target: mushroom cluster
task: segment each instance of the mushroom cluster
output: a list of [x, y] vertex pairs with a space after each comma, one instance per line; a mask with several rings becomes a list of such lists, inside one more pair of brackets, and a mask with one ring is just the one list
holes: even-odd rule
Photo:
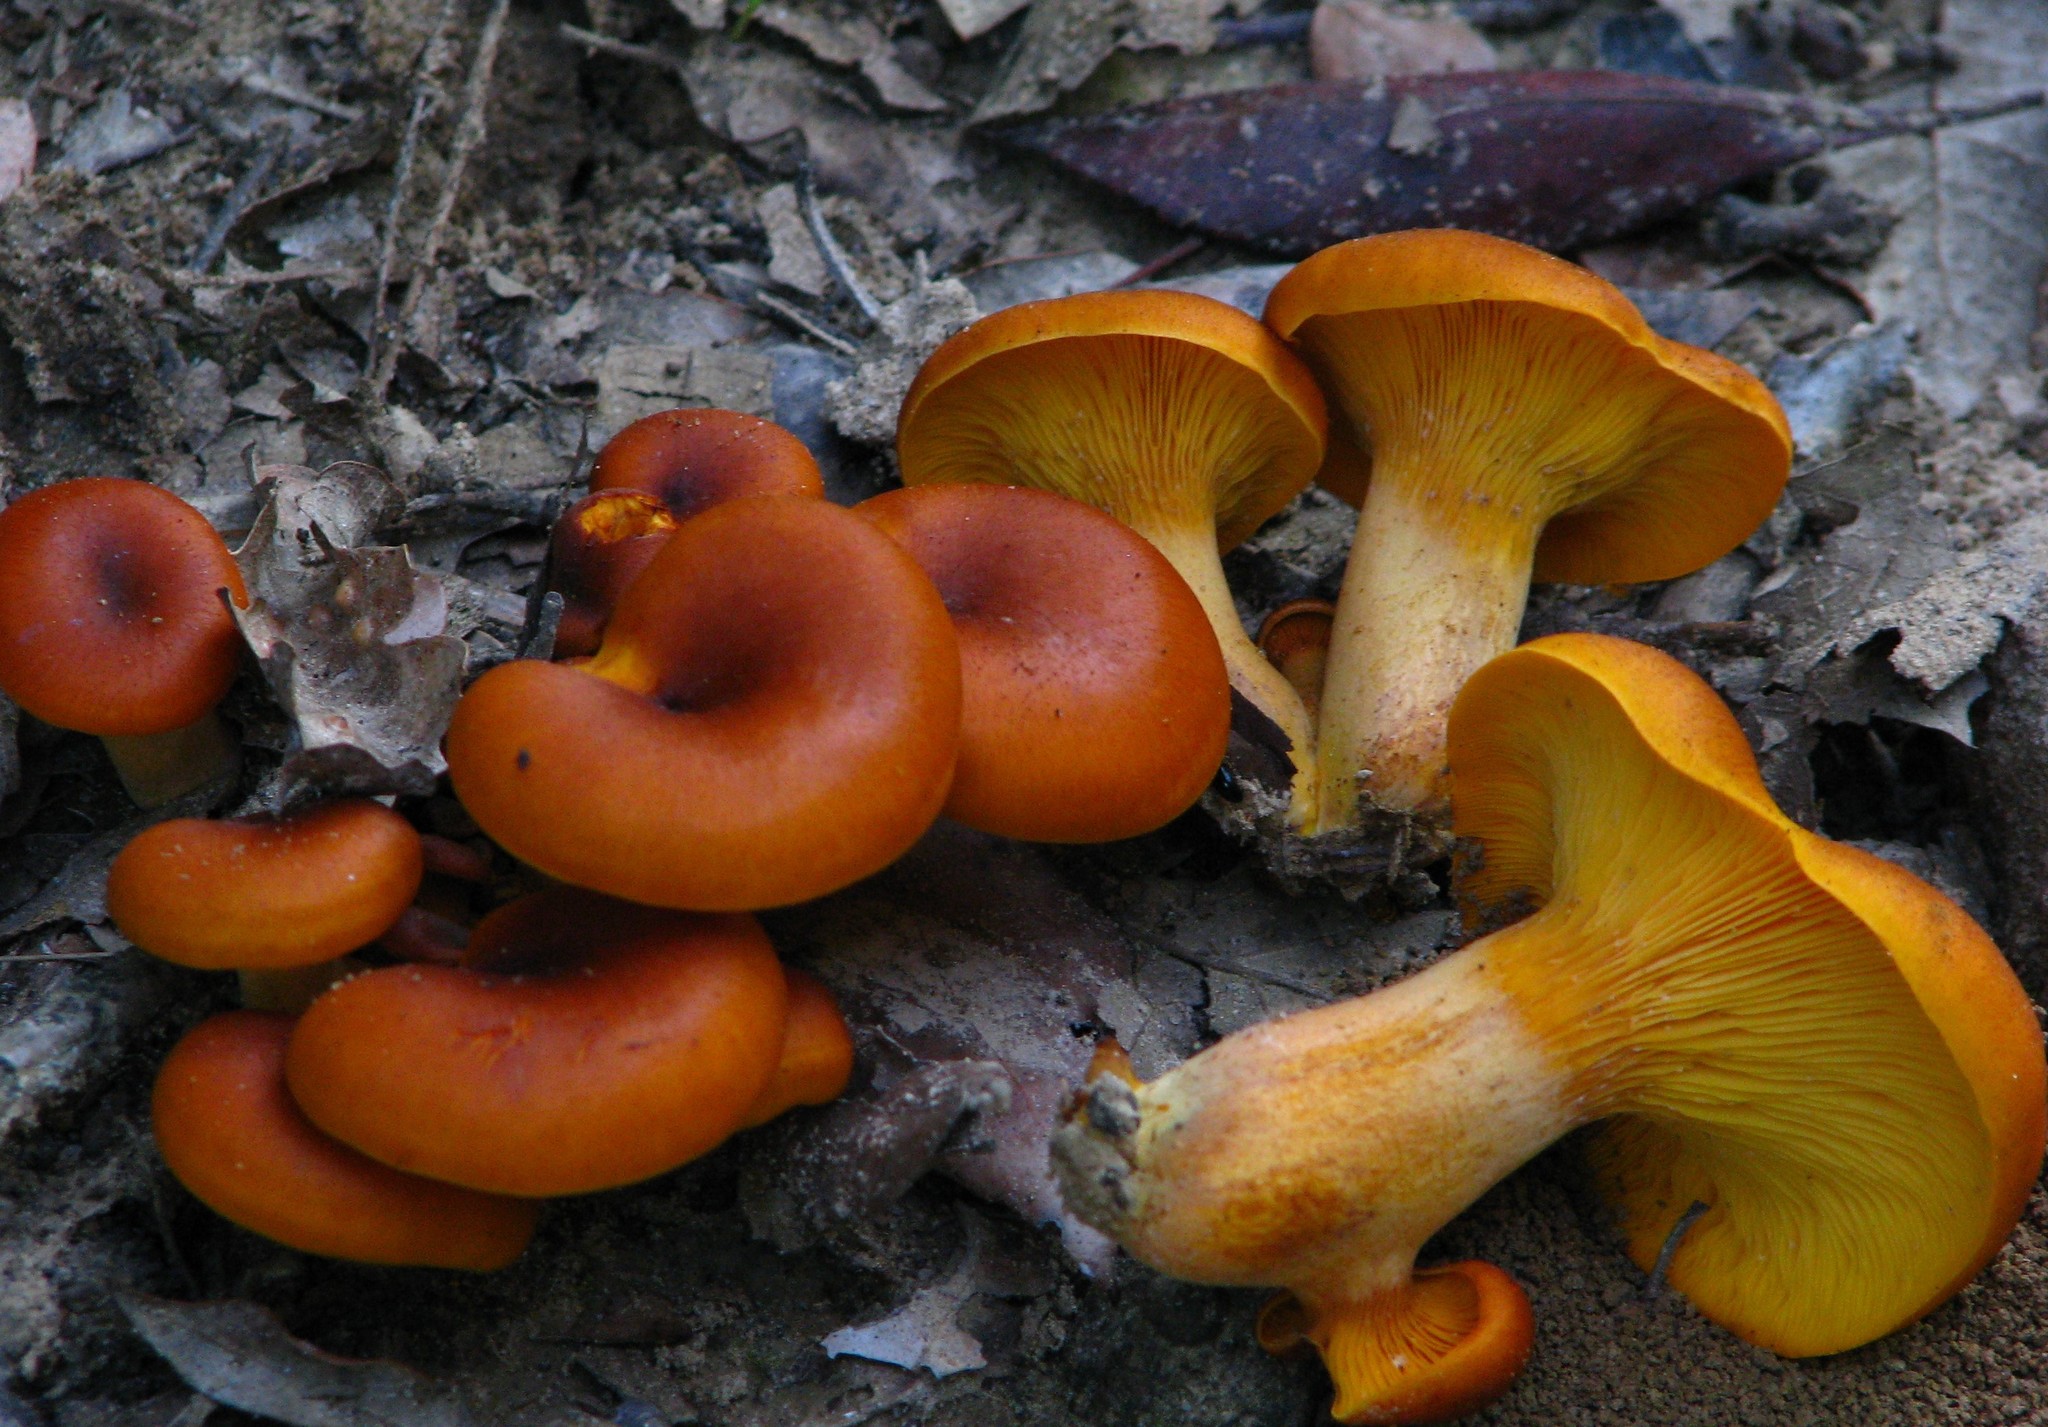
[[[345, 798], [274, 815], [158, 821], [127, 843], [108, 876], [109, 915], [144, 950], [194, 969], [236, 971], [245, 1009], [204, 1021], [165, 1062], [154, 1099], [158, 1140], [172, 1172], [222, 1215], [302, 1250], [371, 1261], [482, 1269], [510, 1262], [534, 1232], [536, 1200], [621, 1186], [674, 1168], [789, 1109], [836, 1098], [854, 1070], [852, 1035], [825, 985], [782, 964], [751, 912], [826, 895], [895, 861], [941, 813], [1008, 836], [1072, 842], [1129, 837], [1161, 826], [1195, 801], [1220, 764], [1231, 712], [1224, 661], [1198, 598], [1154, 547], [1109, 516], [1058, 495], [991, 487], [897, 492], [850, 511], [827, 502], [811, 455], [782, 428], [734, 412], [677, 410], [635, 422], [599, 454], [589, 495], [555, 525], [547, 582], [565, 601], [560, 659], [515, 661], [480, 677], [460, 699], [445, 737], [451, 786], [489, 843], [423, 835], [385, 799]], [[77, 481], [25, 499], [0, 517], [0, 579], [14, 579], [0, 680], [38, 713], [108, 735], [165, 737], [183, 752], [237, 670], [239, 642], [225, 602], [244, 598], [236, 559], [190, 506], [139, 482]], [[111, 657], [173, 711], [111, 722], [59, 645], [127, 639]]]

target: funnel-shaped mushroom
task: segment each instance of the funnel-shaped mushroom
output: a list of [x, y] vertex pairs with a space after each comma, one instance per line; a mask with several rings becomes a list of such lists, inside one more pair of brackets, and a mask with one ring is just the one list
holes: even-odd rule
[[1097, 509], [1047, 491], [977, 484], [920, 487], [884, 493], [856, 508], [906, 549], [931, 578], [952, 617], [960, 646], [963, 708], [959, 760], [945, 812], [968, 826], [1014, 838], [1064, 842], [1102, 842], [1152, 832], [1186, 810], [1211, 782], [1224, 754], [1230, 723], [1229, 688], [1218, 645], [1199, 603], [1162, 553], [1133, 531]]
[[[926, 363], [905, 398], [898, 426], [898, 455], [905, 483], [980, 482], [1050, 489], [1110, 512], [1153, 542], [1194, 590], [1216, 632], [1233, 687], [1271, 718], [1292, 742], [1295, 766], [1306, 773], [1313, 746], [1311, 724], [1294, 691], [1253, 646], [1239, 619], [1218, 558], [1303, 490], [1323, 458], [1327, 416], [1321, 393], [1301, 363], [1259, 323], [1223, 303], [1186, 293], [1115, 291], [1024, 304], [993, 314], [943, 344]], [[1306, 816], [1310, 781], [1296, 776], [1294, 817]]]
[[1678, 1244], [1669, 1279], [1709, 1316], [1749, 1341], [1791, 1357], [1847, 1350], [1913, 1321], [1959, 1290], [1997, 1250], [2020, 1215], [2044, 1148], [2042, 1039], [2021, 988], [1994, 946], [1954, 904], [1892, 865], [1800, 829], [1770, 803], [1739, 730], [1715, 694], [1674, 660], [1621, 640], [1573, 634], [1542, 640], [1494, 660], [1469, 682], [1450, 715], [1455, 827], [1480, 853], [1460, 887], [1469, 918], [1495, 923], [1525, 907], [1535, 911], [1383, 991], [1239, 1032], [1142, 1088], [1099, 1076], [1081, 1116], [1059, 1133], [1058, 1158], [1074, 1205], [1155, 1267], [1204, 1282], [1283, 1285], [1266, 1337], [1314, 1341], [1337, 1381], [1339, 1415], [1350, 1421], [1406, 1421], [1447, 1392], [1470, 1407], [1513, 1376], [1508, 1296], [1473, 1279], [1469, 1292], [1413, 1272], [1423, 1241], [1499, 1179], [1571, 1129], [1600, 1120], [1591, 1149], [1637, 1262], [1647, 1268], [1693, 1202], [1708, 1206]]
[[730, 410], [686, 408], [654, 413], [625, 427], [608, 441], [594, 463], [590, 481], [592, 493], [623, 489], [640, 491], [661, 501], [679, 523], [725, 501], [751, 495], [780, 494], [822, 497], [824, 480], [815, 459], [796, 436], [773, 422]]
[[819, 499], [760, 495], [728, 502], [684, 523], [623, 595], [597, 655], [580, 667], [520, 660], [491, 670], [464, 692], [445, 738], [451, 778], [468, 813], [507, 851], [559, 879], [647, 904], [708, 910], [748, 910], [817, 898], [885, 867], [921, 836], [946, 800], [960, 732], [959, 648], [944, 604], [913, 558], [863, 518]]
[[1379, 808], [1441, 824], [1445, 812], [1443, 719], [1461, 684], [1484, 661], [1514, 645], [1531, 579], [1618, 584], [1671, 578], [1704, 566], [1743, 541], [1773, 508], [1789, 471], [1790, 434], [1779, 406], [1759, 381], [1722, 357], [1657, 336], [1618, 289], [1581, 268], [1506, 240], [1450, 230], [1398, 233], [1341, 244], [1303, 261], [1271, 293], [1266, 321], [1304, 354], [1340, 410], [1347, 441], [1333, 441], [1322, 482], [1363, 506], [1336, 614], [1319, 714], [1317, 832], [1356, 825], [1361, 795]]
[[548, 587], [565, 601], [554, 645], [555, 657], [588, 656], [600, 646], [604, 629], [621, 594], [671, 536], [679, 523], [658, 498], [636, 490], [596, 491], [571, 505], [557, 520], [551, 532], [548, 560]]
[[173, 494], [140, 481], [86, 477], [30, 492], [0, 512], [0, 686], [27, 711], [48, 723], [101, 737], [130, 795], [142, 806], [160, 805], [219, 776], [231, 766], [236, 746], [212, 711], [236, 675], [242, 642], [222, 596], [247, 603], [242, 575], [220, 537], [197, 510]]

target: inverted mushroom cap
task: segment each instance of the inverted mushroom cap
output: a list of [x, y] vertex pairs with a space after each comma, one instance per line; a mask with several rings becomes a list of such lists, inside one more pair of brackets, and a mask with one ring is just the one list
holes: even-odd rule
[[1572, 1129], [1598, 1121], [1592, 1154], [1623, 1216], [1633, 1256], [1647, 1268], [1691, 1203], [1708, 1206], [1679, 1243], [1669, 1276], [1710, 1318], [1787, 1356], [1843, 1351], [1913, 1321], [1964, 1284], [2011, 1231], [2042, 1160], [2047, 1069], [2027, 999], [1994, 947], [1955, 906], [1905, 873], [1805, 832], [1770, 805], [1740, 732], [1716, 694], [1674, 660], [1622, 640], [1567, 634], [1496, 658], [1467, 684], [1450, 716], [1456, 831], [1478, 850], [1459, 892], [1481, 925], [1522, 917], [1381, 991], [1243, 1030], [1140, 1088], [1104, 1074], [1055, 1146], [1069, 1202], [1151, 1264], [1201, 1282], [1284, 1285], [1299, 1305], [1294, 1328], [1321, 1348], [1354, 1421], [1411, 1421], [1389, 1396], [1418, 1357], [1449, 1360], [1441, 1312], [1419, 1310], [1413, 1257], [1427, 1239], [1490, 1186]]
[[1335, 607], [1327, 600], [1301, 598], [1272, 610], [1262, 622], [1256, 640], [1261, 653], [1290, 681], [1313, 716], [1318, 708]]
[[1186, 582], [1150, 543], [1105, 513], [1048, 491], [984, 485], [948, 485], [892, 491], [857, 508], [907, 550], [931, 578], [953, 619], [960, 645], [963, 709], [959, 763], [945, 813], [971, 826], [1010, 837], [1057, 842], [1093, 842], [1135, 836], [1160, 827], [1190, 806], [1210, 782], [1222, 758], [1230, 721], [1229, 684], [1215, 636]]
[[725, 503], [685, 523], [621, 598], [599, 653], [582, 668], [520, 660], [489, 671], [462, 696], [446, 738], [451, 777], [467, 811], [506, 850], [559, 879], [653, 905], [733, 911], [803, 901], [842, 887], [891, 863], [932, 823], [947, 794], [960, 730], [959, 654], [950, 619], [932, 584], [904, 551], [861, 517], [817, 499], [754, 497]]
[[[2040, 1029], [2010, 967], [1976, 923], [1942, 895], [1894, 865], [1799, 828], [1770, 803], [1739, 729], [1718, 697], [1674, 660], [1628, 641], [1579, 634], [1539, 640], [1492, 663], [1462, 693], [1451, 718], [1458, 832], [1483, 850], [1459, 889], [1473, 916], [1534, 899], [1560, 927], [1641, 923], [1572, 988], [1538, 989], [1559, 961], [1502, 960], [1538, 1032], [1569, 1048], [1575, 1082], [1593, 1113], [1611, 1115], [1591, 1152], [1623, 1217], [1633, 1257], [1647, 1268], [1690, 1203], [1710, 1208], [1687, 1232], [1669, 1268], [1670, 1282], [1737, 1335], [1791, 1357], [1845, 1350], [1916, 1320], [1966, 1284], [2012, 1232], [2041, 1164], [2048, 1103]], [[1625, 1056], [1588, 1005], [1625, 996], [1642, 1009]], [[1619, 814], [1632, 801], [1664, 807], [1653, 830]]]
[[1517, 243], [1449, 229], [1390, 234], [1337, 245], [1299, 264], [1272, 291], [1266, 320], [1307, 358], [1341, 413], [1322, 481], [1362, 507], [1336, 615], [1319, 709], [1317, 831], [1361, 822], [1361, 805], [1418, 818], [1433, 839], [1447, 819], [1442, 730], [1449, 703], [1472, 670], [1515, 643], [1531, 579], [1624, 583], [1669, 578], [1695, 570], [1734, 548], [1770, 514], [1788, 476], [1792, 443], [1783, 413], [1762, 383], [1725, 358], [1657, 336], [1617, 288], [1583, 269]]
[[826, 1104], [843, 1093], [853, 1070], [855, 1051], [850, 1030], [830, 990], [809, 973], [787, 967], [788, 1005], [781, 1051], [773, 1077], [747, 1113], [742, 1129], [761, 1125], [798, 1106]]
[[200, 1201], [237, 1224], [303, 1252], [364, 1262], [488, 1271], [506, 1266], [521, 1254], [535, 1230], [538, 1206], [530, 1201], [489, 1195], [399, 1172], [323, 1135], [308, 1121], [286, 1091], [283, 1065], [293, 1020], [287, 1016], [240, 1010], [218, 1015], [193, 1028], [173, 1049], [159, 1073], [153, 1097], [153, 1121], [160, 1152], [172, 1172]]
[[773, 494], [822, 497], [824, 480], [815, 460], [799, 439], [776, 423], [729, 410], [687, 408], [654, 413], [627, 426], [606, 443], [592, 467], [592, 493], [618, 489], [638, 490], [659, 499], [678, 521], [686, 520], [717, 504], [743, 496]]
[[208, 970], [289, 968], [319, 964], [376, 941], [403, 913], [421, 885], [422, 857], [419, 835], [402, 816], [369, 799], [334, 801], [282, 819], [179, 819], [158, 823], [134, 837], [115, 859], [108, 877], [107, 909], [124, 935], [153, 954], [179, 964]]
[[[1673, 578], [1710, 562], [1746, 539], [1773, 509], [1789, 471], [1790, 435], [1782, 410], [1755, 376], [1716, 354], [1657, 336], [1619, 289], [1583, 268], [1511, 241], [1459, 230], [1413, 230], [1339, 243], [1300, 263], [1277, 284], [1266, 305], [1267, 324], [1302, 351], [1370, 453], [1374, 470], [1405, 463], [1412, 445], [1454, 443], [1506, 480], [1491, 501], [1522, 508], [1541, 530], [1533, 577], [1575, 583], [1625, 583]], [[1363, 471], [1327, 470], [1323, 483], [1358, 504], [1370, 477]]]
[[319, 998], [300, 1019], [286, 1059], [291, 1094], [320, 1129], [394, 1168], [496, 1193], [542, 1196], [592, 1192], [661, 1174], [708, 1151], [744, 1125], [779, 1065], [788, 999], [784, 974], [766, 937], [750, 917], [679, 914], [626, 904], [573, 888], [556, 888], [511, 902], [478, 923], [465, 966], [399, 965], [356, 977]]
[[242, 643], [219, 592], [246, 603], [242, 576], [220, 537], [195, 509], [169, 492], [138, 481], [86, 477], [30, 492], [0, 512], [0, 686], [28, 712], [53, 725], [101, 736], [151, 735], [186, 727], [208, 713], [233, 682]]
[[1217, 634], [1233, 685], [1281, 727], [1305, 766], [1312, 743], [1309, 723], [1292, 691], [1258, 656], [1241, 627], [1218, 555], [1244, 539], [1306, 486], [1323, 459], [1328, 413], [1308, 369], [1261, 324], [1224, 303], [1182, 292], [1110, 291], [1024, 304], [989, 315], [942, 345], [925, 364], [906, 396], [898, 422], [898, 457], [906, 485], [973, 482], [1037, 487], [1069, 496], [1113, 514], [1158, 546], [1193, 589]]
[[569, 507], [556, 521], [550, 537], [548, 572], [549, 589], [562, 595], [564, 602], [554, 648], [557, 657], [585, 656], [596, 651], [617, 599], [673, 533], [679, 522], [659, 499], [638, 490], [620, 489], [594, 492]]

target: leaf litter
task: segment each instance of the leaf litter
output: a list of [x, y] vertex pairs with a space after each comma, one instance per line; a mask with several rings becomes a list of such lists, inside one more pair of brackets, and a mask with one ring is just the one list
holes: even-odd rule
[[[524, 647], [541, 531], [608, 430], [655, 404], [717, 400], [775, 416], [817, 449], [838, 500], [886, 486], [892, 407], [925, 351], [981, 310], [1145, 277], [1257, 310], [1282, 268], [1229, 241], [1191, 249], [1177, 226], [984, 141], [981, 121], [1115, 129], [1124, 106], [1309, 75], [1300, 12], [1063, 0], [761, 6], [621, 0], [590, 7], [586, 42], [513, 10], [479, 118], [464, 126], [485, 5], [461, 3], [423, 66], [439, 11], [368, 0], [274, 15], [210, 10], [197, 29], [120, 7], [77, 27], [40, 5], [7, 30], [43, 167], [0, 203], [8, 246], [0, 470], [12, 490], [87, 471], [153, 478], [194, 500], [260, 564], [267, 662], [229, 698], [248, 766], [220, 806], [258, 808], [330, 788], [430, 788], [437, 723], [462, 676]], [[653, 1184], [557, 1208], [526, 1262], [485, 1283], [345, 1268], [281, 1253], [202, 1214], [152, 1166], [143, 1101], [156, 1055], [218, 990], [120, 949], [92, 892], [127, 817], [87, 744], [28, 722], [0, 820], [12, 961], [0, 964], [0, 1356], [27, 1411], [112, 1423], [204, 1420], [192, 1386], [280, 1420], [366, 1421], [396, 1384], [505, 1424], [587, 1422], [590, 1362], [640, 1411], [715, 1424], [954, 1420], [1288, 1422], [1318, 1412], [1316, 1375], [1256, 1353], [1249, 1297], [1166, 1282], [1091, 1245], [1048, 1192], [1041, 1139], [1099, 1034], [1114, 1029], [1149, 1074], [1238, 1026], [1403, 975], [1453, 939], [1441, 902], [1399, 916], [1316, 889], [1288, 898], [1201, 814], [1119, 849], [1029, 850], [941, 830], [895, 875], [772, 919], [778, 943], [840, 991], [859, 1023], [860, 1088]], [[1596, 249], [1660, 331], [1725, 351], [1767, 375], [1796, 421], [1801, 467], [1784, 507], [1742, 552], [1665, 588], [1537, 591], [1525, 632], [1594, 627], [1646, 639], [1694, 664], [1735, 704], [1788, 808], [1985, 904], [2037, 995], [2048, 985], [2048, 761], [2040, 388], [2034, 233], [2048, 230], [2034, 111], [1845, 150], [1704, 208], [1679, 203], [1634, 250]], [[1734, 1411], [1753, 1422], [2022, 1420], [2043, 1405], [2024, 1359], [2048, 1286], [2041, 1207], [1980, 1285], [1925, 1325], [1823, 1369], [1764, 1361], [1673, 1303], [1645, 1309], [1604, 1225], [1589, 1219], [1568, 1152], [1518, 1175], [1451, 1228], [1441, 1249], [1503, 1261], [1537, 1301], [1538, 1354], [1498, 1421], [1586, 1422]], [[1935, 30], [1904, 0], [1847, 10], [1822, 1], [1793, 29], [1747, 4], [1667, 4], [1713, 113], [1757, 102], [1719, 81], [1788, 85], [1764, 109], [1957, 110], [2029, 89], [2018, 0], [1953, 0]], [[1615, 16], [1568, 0], [1471, 0], [1420, 18], [1474, 28], [1500, 68], [1448, 81], [1496, 86], [1593, 61]], [[1335, 585], [1351, 516], [1311, 493], [1229, 558], [1245, 619]], [[1442, 167], [1462, 152], [1449, 106], [1402, 104], [1429, 49], [1411, 32], [1388, 43], [1380, 162]], [[390, 252], [391, 388], [365, 393], [394, 172], [409, 143], [415, 192]], [[839, 256], [883, 310], [871, 324], [795, 201], [808, 164]], [[375, 595], [356, 635], [314, 615], [350, 579]], [[653, 1337], [566, 1340], [651, 1304], [667, 1326]], [[434, 222], [460, 133], [479, 132], [459, 204]], [[158, 1297], [147, 1347], [112, 1298], [126, 1284]], [[84, 178], [52, 158], [145, 148]]]

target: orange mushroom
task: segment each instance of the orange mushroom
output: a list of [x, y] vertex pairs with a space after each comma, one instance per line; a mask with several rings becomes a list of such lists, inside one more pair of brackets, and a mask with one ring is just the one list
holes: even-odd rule
[[593, 493], [624, 489], [640, 491], [659, 500], [679, 523], [724, 502], [746, 496], [772, 494], [823, 497], [823, 476], [815, 460], [799, 439], [776, 423], [729, 410], [686, 408], [655, 413], [630, 424], [606, 442], [593, 467], [590, 484]]
[[856, 508], [906, 549], [931, 578], [951, 615], [960, 646], [963, 709], [959, 760], [945, 813], [969, 826], [1011, 837], [1053, 842], [1095, 842], [1135, 836], [1162, 826], [1190, 806], [1212, 779], [1224, 752], [1230, 721], [1229, 683], [1216, 640], [1199, 602], [1158, 549], [1115, 519], [1076, 501], [1046, 491], [985, 485], [947, 485], [890, 491]]
[[831, 991], [807, 972], [785, 967], [788, 1001], [782, 1046], [775, 1072], [746, 1115], [742, 1128], [758, 1127], [799, 1106], [820, 1105], [837, 1098], [845, 1089], [853, 1069], [855, 1053], [851, 1033]]
[[1564, 634], [1497, 657], [1470, 679], [1450, 713], [1454, 830], [1478, 850], [1458, 885], [1469, 923], [1504, 927], [1381, 991], [1240, 1031], [1143, 1087], [1100, 1073], [1054, 1147], [1070, 1204], [1157, 1268], [1198, 1281], [1284, 1287], [1261, 1332], [1268, 1343], [1313, 1342], [1337, 1383], [1336, 1413], [1344, 1422], [1419, 1422], [1473, 1406], [1507, 1386], [1528, 1346], [1519, 1291], [1470, 1265], [1416, 1275], [1415, 1254], [1435, 1231], [1513, 1169], [1579, 1126], [1637, 1263], [1648, 1270], [1692, 1203], [1706, 1206], [1669, 1259], [1669, 1280], [1715, 1322], [1787, 1357], [1841, 1352], [1907, 1325], [1964, 1287], [2013, 1231], [2042, 1162], [2048, 1093], [2041, 1029], [2001, 954], [1959, 908], [1897, 867], [1794, 825], [1770, 801], [1736, 721], [1713, 691], [1673, 659], [1619, 639]]
[[1621, 583], [1668, 579], [1702, 567], [1742, 542], [1773, 509], [1790, 470], [1790, 431], [1776, 401], [1758, 379], [1718, 355], [1657, 336], [1618, 289], [1584, 269], [1514, 242], [1448, 229], [1394, 233], [1340, 244], [1299, 263], [1271, 292], [1265, 320], [1304, 355], [1333, 399], [1346, 440], [1333, 441], [1320, 481], [1362, 509], [1337, 609], [1318, 717], [1318, 791], [1311, 833], [1358, 827], [1362, 803], [1439, 828], [1447, 819], [1443, 721], [1457, 690], [1476, 668], [1515, 643], [1531, 580]]
[[625, 903], [562, 886], [522, 898], [494, 911], [474, 928], [464, 966], [404, 965], [368, 972], [335, 987], [306, 1010], [292, 1036], [285, 1067], [292, 1096], [321, 1130], [394, 1168], [495, 1193], [547, 1197], [605, 1189], [661, 1174], [710, 1150], [745, 1125], [773, 1081], [782, 1055], [790, 993], [771, 944], [752, 917], [682, 914]]
[[174, 1175], [203, 1203], [237, 1224], [302, 1252], [364, 1262], [488, 1271], [507, 1266], [523, 1252], [536, 1227], [538, 1206], [529, 1200], [494, 1196], [399, 1172], [331, 1139], [313, 1127], [285, 1090], [284, 1059], [293, 1021], [289, 1016], [242, 1010], [214, 1016], [193, 1029], [174, 1047], [158, 1075], [153, 1096], [153, 1123], [159, 1150]]
[[246, 604], [244, 580], [223, 542], [197, 510], [167, 491], [138, 481], [86, 477], [30, 492], [0, 512], [0, 686], [28, 712], [50, 724], [101, 737], [131, 797], [142, 806], [157, 806], [219, 777], [231, 766], [236, 746], [212, 711], [236, 675], [242, 641], [222, 596]]
[[587, 656], [599, 648], [606, 623], [626, 586], [643, 570], [677, 527], [678, 521], [657, 498], [636, 490], [597, 491], [572, 505], [558, 518], [551, 532], [548, 562], [548, 588], [562, 596], [564, 604], [553, 651], [557, 658]]
[[1294, 691], [1260, 655], [1246, 635], [1223, 573], [1219, 555], [1250, 535], [1305, 487], [1324, 458], [1327, 411], [1311, 374], [1273, 334], [1238, 310], [1213, 299], [1170, 291], [1110, 291], [1024, 304], [988, 316], [936, 349], [906, 395], [898, 423], [898, 455], [905, 485], [966, 482], [1031, 486], [1064, 494], [1113, 514], [1151, 541], [1179, 571], [1208, 614], [1234, 688], [1273, 721], [1293, 745], [1295, 821], [1311, 814], [1313, 728]]
[[1321, 599], [1294, 600], [1271, 611], [1262, 623], [1256, 640], [1261, 653], [1278, 669], [1299, 694], [1312, 719], [1318, 713], [1335, 606]]
[[914, 560], [866, 520], [821, 500], [764, 495], [727, 502], [685, 523], [623, 595], [598, 654], [579, 668], [524, 660], [490, 670], [462, 696], [445, 741], [453, 785], [470, 815], [505, 850], [562, 880], [652, 905], [737, 911], [814, 899], [887, 866], [924, 832], [945, 802], [960, 734], [959, 649], [944, 604]]

